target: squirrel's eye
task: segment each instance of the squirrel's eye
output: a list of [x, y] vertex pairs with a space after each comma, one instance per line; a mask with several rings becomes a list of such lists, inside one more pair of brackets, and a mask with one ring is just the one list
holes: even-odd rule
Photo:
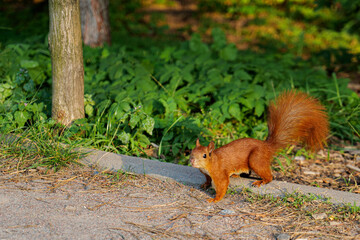
[[204, 153], [203, 158], [206, 158], [206, 154], [205, 155]]

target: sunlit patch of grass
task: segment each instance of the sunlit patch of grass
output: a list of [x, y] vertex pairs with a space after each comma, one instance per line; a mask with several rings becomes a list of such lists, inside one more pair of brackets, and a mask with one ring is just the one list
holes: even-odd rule
[[56, 130], [48, 128], [42, 125], [34, 125], [25, 130], [24, 132], [18, 135], [10, 134], [2, 134], [0, 138], [1, 149], [0, 152], [0, 167], [1, 171], [5, 172], [18, 171], [40, 167], [44, 167], [56, 171], [71, 164], [80, 164], [79, 159], [85, 156], [86, 153], [74, 149], [78, 146], [77, 142], [70, 142], [66, 145], [60, 142], [60, 138]]

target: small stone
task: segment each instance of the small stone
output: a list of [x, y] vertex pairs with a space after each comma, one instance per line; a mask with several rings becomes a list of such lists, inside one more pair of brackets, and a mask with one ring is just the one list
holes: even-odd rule
[[213, 205], [210, 205], [205, 208], [209, 210], [214, 210], [214, 209]]
[[321, 220], [327, 218], [327, 214], [325, 213], [322, 213], [318, 214], [313, 214], [312, 217], [316, 220]]
[[278, 240], [290, 240], [290, 235], [285, 233], [283, 233], [279, 234], [276, 238]]
[[224, 209], [220, 211], [219, 214], [222, 215], [228, 215], [235, 214], [235, 211], [231, 210]]
[[321, 157], [327, 156], [327, 152], [323, 150], [319, 150], [317, 153], [317, 155], [323, 156]]
[[298, 161], [299, 164], [303, 165], [305, 162], [306, 158], [303, 156], [296, 156], [295, 155], [294, 160]]
[[64, 210], [68, 212], [75, 212], [76, 211], [76, 207], [74, 206], [69, 205], [65, 207]]
[[330, 221], [330, 226], [336, 226], [341, 224], [341, 222], [336, 221], [332, 221], [331, 223]]
[[295, 156], [294, 159], [300, 161], [302, 161], [306, 159], [305, 157], [301, 155], [302, 156]]
[[303, 174], [308, 175], [317, 175], [318, 173], [317, 172], [309, 171], [304, 171]]

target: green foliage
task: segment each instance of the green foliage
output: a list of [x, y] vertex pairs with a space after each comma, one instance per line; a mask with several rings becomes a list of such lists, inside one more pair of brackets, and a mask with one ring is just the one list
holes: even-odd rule
[[[358, 142], [360, 128], [359, 97], [346, 88], [348, 80], [328, 77], [326, 72], [309, 61], [304, 61], [292, 54], [268, 53], [255, 53], [251, 51], [238, 51], [234, 45], [227, 42], [225, 35], [220, 29], [215, 28], [212, 32], [212, 41], [209, 45], [203, 42], [200, 35], [195, 34], [187, 41], [158, 46], [154, 45], [144, 47], [145, 43], [132, 42], [127, 39], [120, 44], [102, 48], [84, 48], [85, 92], [85, 108], [86, 118], [78, 120], [60, 136], [61, 141], [83, 140], [89, 146], [126, 154], [145, 155], [150, 145], [159, 145], [158, 156], [164, 155], [166, 160], [186, 164], [184, 156], [194, 147], [196, 138], [200, 137], [207, 141], [214, 140], [220, 146], [237, 138], [250, 137], [266, 139], [266, 110], [268, 102], [285, 89], [295, 88], [300, 89], [318, 98], [326, 105], [330, 117], [332, 132], [337, 137]], [[2, 132], [21, 132], [36, 123], [51, 128], [54, 124], [50, 118], [51, 101], [51, 70], [50, 57], [46, 43], [39, 43], [39, 39], [32, 39], [27, 43], [1, 45], [0, 62], [0, 128]]]
[[342, 31], [347, 31], [351, 32], [360, 33], [359, 29], [360, 27], [360, 3], [359, 1], [347, 0], [339, 0], [333, 1], [321, 0], [317, 0], [318, 7], [319, 9], [326, 8], [336, 8], [336, 10], [344, 17], [340, 20], [339, 27], [340, 27]]
[[44, 111], [44, 103], [42, 102], [36, 103], [35, 100], [36, 93], [35, 84], [31, 78], [28, 71], [24, 69], [20, 68], [19, 72], [16, 75], [14, 81], [9, 80], [12, 78], [7, 78], [7, 81], [0, 83], [0, 120], [3, 124], [2, 129], [10, 129], [15, 127], [20, 128], [24, 126], [26, 122], [46, 121], [47, 117]]
[[253, 1], [243, 0], [199, 0], [199, 7], [201, 12], [219, 12], [231, 22], [238, 21], [242, 27], [235, 30], [232, 25], [223, 24], [223, 28], [228, 28], [227, 33], [234, 37], [241, 36], [235, 43], [244, 44], [269, 51], [271, 49], [277, 52], [282, 51], [290, 52], [296, 55], [306, 57], [310, 54], [317, 65], [321, 62], [328, 68], [330, 72], [335, 70], [350, 71], [359, 71], [358, 67], [360, 60], [360, 40], [359, 36], [360, 16], [360, 5], [359, 1], [347, 0], [327, 1], [329, 0], [290, 0], [286, 1], [282, 0], [267, 1], [257, 0]]
[[44, 44], [34, 43], [32, 44], [8, 44], [0, 51], [0, 114], [1, 130], [5, 130], [21, 128], [29, 124], [36, 122], [43, 122], [47, 120], [49, 114], [51, 97], [48, 83], [51, 72], [50, 56]]

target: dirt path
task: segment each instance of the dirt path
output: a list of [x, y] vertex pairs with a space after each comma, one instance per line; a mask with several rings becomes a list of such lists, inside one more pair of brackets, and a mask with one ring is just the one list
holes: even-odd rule
[[[266, 201], [256, 200], [251, 203], [243, 194], [228, 194], [220, 203], [210, 204], [205, 201], [209, 197], [209, 193], [169, 180], [165, 181], [140, 175], [116, 174], [117, 175], [99, 174], [93, 169], [81, 170], [54, 174], [42, 175], [37, 172], [32, 172], [24, 174], [0, 175], [0, 239], [276, 239], [281, 233], [285, 233], [285, 237], [309, 239], [356, 239], [360, 232], [359, 224], [353, 221], [330, 221], [326, 219], [317, 220], [301, 211], [296, 210], [282, 205], [277, 206]], [[306, 208], [320, 207], [313, 203]]]
[[[208, 204], [205, 200], [208, 196], [201, 191], [173, 182], [165, 182], [152, 178], [140, 177], [130, 178], [117, 188], [85, 184], [80, 180], [73, 179], [66, 181], [58, 181], [57, 184], [68, 183], [61, 187], [56, 187], [52, 182], [45, 179], [25, 182], [2, 182], [0, 186], [0, 203], [1, 207], [0, 234], [0, 239], [154, 239], [194, 239], [233, 239], [241, 237], [252, 239], [271, 239], [273, 234], [280, 231], [279, 227], [253, 221], [243, 212], [245, 205], [242, 201], [233, 202], [229, 199], [218, 205]], [[230, 216], [226, 211], [220, 212], [224, 208], [229, 210]]]

